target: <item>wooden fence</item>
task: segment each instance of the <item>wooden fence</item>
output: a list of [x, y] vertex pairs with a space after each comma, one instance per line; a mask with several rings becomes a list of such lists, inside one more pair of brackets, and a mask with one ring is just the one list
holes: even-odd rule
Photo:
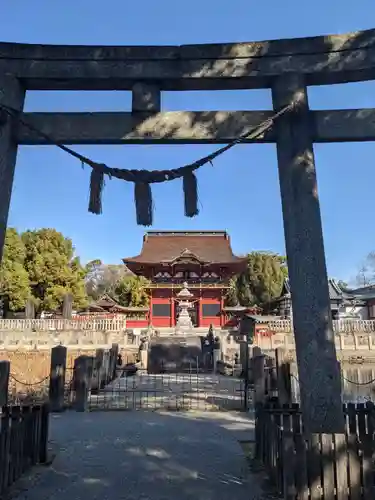
[[277, 491], [285, 500], [323, 500], [370, 500], [375, 498], [375, 473], [373, 455], [374, 451], [375, 407], [372, 403], [356, 405], [352, 404], [344, 405], [344, 411], [346, 418], [346, 432], [342, 434], [314, 434], [305, 437], [300, 411], [298, 405], [280, 407], [277, 403], [269, 403], [258, 408], [256, 419], [256, 456], [264, 465]]
[[49, 410], [47, 405], [40, 405], [36, 406], [22, 406], [4, 407], [0, 419], [1, 424], [0, 437], [0, 496], [19, 478], [32, 466], [38, 463], [47, 463], [47, 457], [48, 433]]

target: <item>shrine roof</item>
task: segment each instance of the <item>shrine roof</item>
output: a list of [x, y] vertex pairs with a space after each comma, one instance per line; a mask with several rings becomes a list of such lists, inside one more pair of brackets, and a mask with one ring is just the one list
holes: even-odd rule
[[228, 234], [224, 231], [150, 231], [145, 234], [143, 241], [143, 246], [140, 254], [134, 257], [128, 258], [124, 258], [123, 262], [127, 265], [134, 263], [143, 264], [152, 264], [159, 263], [172, 264], [180, 258], [196, 260], [206, 264], [233, 264], [245, 262], [247, 257], [238, 257], [233, 254]]

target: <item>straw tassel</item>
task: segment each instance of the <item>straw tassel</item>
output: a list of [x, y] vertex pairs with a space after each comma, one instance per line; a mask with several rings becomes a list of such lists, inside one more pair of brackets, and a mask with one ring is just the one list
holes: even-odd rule
[[102, 213], [102, 194], [104, 186], [104, 173], [99, 169], [93, 168], [91, 173], [90, 182], [90, 190], [89, 203], [88, 212], [98, 215]]
[[192, 170], [183, 176], [184, 203], [185, 205], [185, 216], [189, 217], [193, 217], [199, 214], [198, 203], [198, 196], [197, 179], [194, 172]]
[[147, 226], [151, 226], [153, 222], [153, 208], [152, 193], [151, 189], [150, 184], [142, 182], [135, 182], [135, 189], [134, 193], [137, 223], [138, 225]]

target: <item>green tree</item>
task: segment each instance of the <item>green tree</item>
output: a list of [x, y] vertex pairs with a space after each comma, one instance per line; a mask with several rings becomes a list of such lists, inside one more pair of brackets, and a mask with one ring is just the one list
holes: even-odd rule
[[33, 231], [27, 231], [21, 235], [26, 251], [24, 264], [29, 277], [32, 295], [35, 301], [38, 312], [45, 310], [55, 310], [61, 307], [65, 293], [71, 293], [73, 297], [73, 307], [79, 309], [84, 308], [87, 304], [87, 297], [84, 278], [87, 272], [82, 266], [78, 257], [74, 255], [74, 248], [71, 240], [54, 229], [47, 228]]
[[13, 311], [22, 310], [25, 306], [27, 301], [31, 294], [28, 274], [24, 267], [26, 252], [25, 246], [21, 238], [16, 229], [12, 228], [8, 228], [6, 232], [6, 236], [3, 257], [0, 269], [0, 296], [6, 309]]
[[120, 305], [127, 307], [138, 307], [147, 306], [149, 302], [149, 296], [147, 291], [147, 287], [149, 283], [147, 279], [141, 276], [131, 275], [127, 275], [120, 279], [115, 285], [114, 290], [113, 297], [118, 301]]
[[258, 306], [263, 308], [267, 308], [272, 300], [278, 297], [280, 294], [284, 280], [287, 276], [286, 257], [274, 253], [257, 251], [259, 252], [253, 252], [248, 255], [248, 263], [246, 271], [237, 276], [234, 281], [232, 280], [230, 289], [227, 295], [228, 302], [239, 304], [245, 306]]

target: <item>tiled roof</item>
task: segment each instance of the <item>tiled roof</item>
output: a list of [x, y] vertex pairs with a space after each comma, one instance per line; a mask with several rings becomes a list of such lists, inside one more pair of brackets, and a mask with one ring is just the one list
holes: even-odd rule
[[230, 243], [229, 235], [224, 231], [181, 232], [157, 232], [153, 231], [145, 234], [142, 250], [140, 254], [131, 258], [123, 258], [124, 264], [135, 263], [147, 263], [172, 262], [180, 257], [187, 257], [194, 258], [204, 263], [238, 263], [246, 261], [246, 257], [238, 257], [233, 254]]
[[[341, 300], [343, 297], [343, 293], [333, 278], [328, 280], [329, 294], [330, 300]], [[289, 278], [285, 278], [281, 294], [281, 297], [286, 296], [290, 296], [291, 292], [290, 289], [290, 285]]]

